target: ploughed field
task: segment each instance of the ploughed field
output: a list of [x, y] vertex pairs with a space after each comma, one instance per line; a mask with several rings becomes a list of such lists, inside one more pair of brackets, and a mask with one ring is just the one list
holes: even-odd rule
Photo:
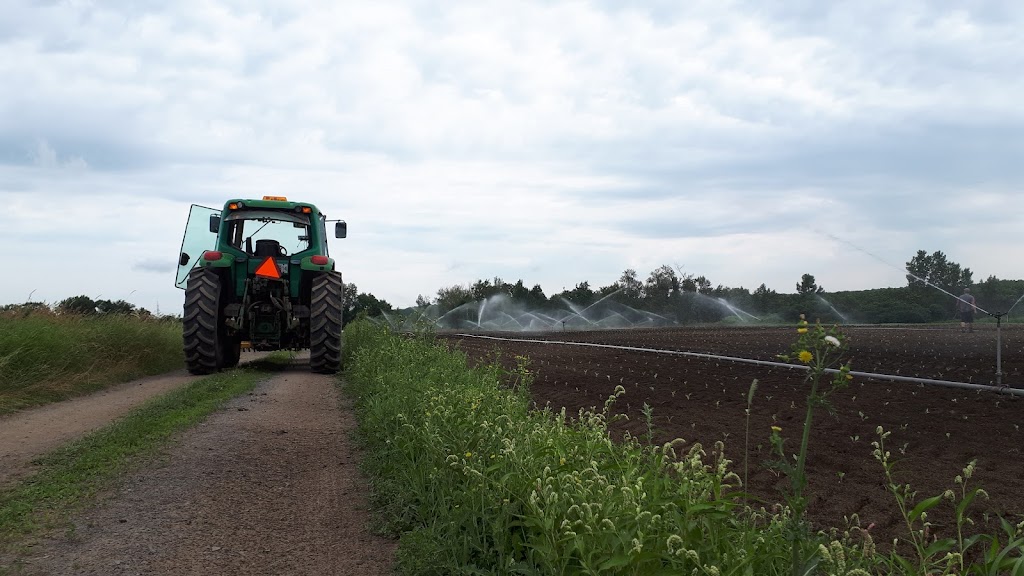
[[[955, 488], [954, 479], [972, 459], [978, 462], [969, 486], [983, 486], [991, 498], [971, 505], [975, 521], [983, 525], [989, 515], [988, 531], [998, 531], [997, 514], [1019, 523], [1024, 518], [1024, 397], [995, 393], [858, 377], [831, 398], [836, 415], [816, 410], [807, 462], [809, 515], [818, 527], [845, 527], [845, 517], [857, 514], [863, 527], [870, 526], [876, 541], [887, 542], [906, 528], [893, 498], [886, 490], [882, 466], [871, 456], [878, 426], [892, 432], [885, 445], [897, 463], [896, 481], [911, 484], [921, 499]], [[782, 502], [778, 491], [789, 482], [764, 464], [772, 459], [769, 440], [771, 426], [780, 426], [789, 453], [799, 450], [808, 389], [803, 370], [628, 350], [471, 338], [452, 333], [437, 335], [478, 362], [493, 359], [497, 350], [504, 365], [514, 365], [516, 356], [528, 356], [535, 378], [531, 391], [536, 404], [575, 413], [582, 408], [601, 407], [619, 384], [627, 390], [612, 410], [629, 418], [613, 425], [613, 430], [642, 437], [648, 432], [642, 408], [645, 403], [653, 408], [654, 441], [660, 443], [679, 438], [708, 447], [721, 440], [737, 474], [743, 476], [746, 398], [752, 379], [759, 380], [750, 415], [749, 493], [768, 502]], [[974, 333], [961, 333], [958, 327], [845, 326], [854, 371], [983, 384], [995, 384], [996, 334], [994, 325], [976, 328]], [[798, 334], [792, 327], [688, 327], [602, 331], [525, 333], [476, 333], [501, 338], [574, 341], [692, 352], [773, 361], [789, 351]], [[1024, 389], [1024, 325], [1002, 327], [1002, 383]], [[928, 516], [943, 534], [953, 525], [952, 506], [945, 502]]]

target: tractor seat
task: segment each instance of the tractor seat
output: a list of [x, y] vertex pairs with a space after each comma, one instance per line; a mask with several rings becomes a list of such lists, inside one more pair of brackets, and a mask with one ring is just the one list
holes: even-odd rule
[[280, 245], [278, 241], [270, 239], [263, 239], [255, 241], [255, 257], [278, 257], [282, 255]]

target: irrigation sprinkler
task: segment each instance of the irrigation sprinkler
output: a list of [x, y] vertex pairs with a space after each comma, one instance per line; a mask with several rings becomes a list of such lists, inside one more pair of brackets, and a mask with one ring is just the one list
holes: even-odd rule
[[908, 275], [921, 283], [953, 298], [960, 302], [971, 305], [977, 310], [996, 319], [997, 324], [996, 353], [996, 382], [998, 387], [1004, 387], [1002, 383], [1001, 358], [1001, 318], [1009, 313], [1024, 298], [1024, 294], [1005, 312], [996, 313], [988, 311], [974, 303], [967, 302], [960, 297], [927, 280], [916, 275], [906, 268], [902, 268], [848, 241], [831, 234], [819, 230], [818, 232], [836, 241], [847, 245], [858, 251], [863, 253], [880, 262], [894, 268], [900, 269]]
[[1001, 387], [1004, 386], [1002, 382], [1001, 359], [1001, 321], [1002, 317], [1008, 315], [1009, 311], [1005, 312], [997, 313], [987, 313], [991, 316], [995, 317], [996, 321], [996, 384]]

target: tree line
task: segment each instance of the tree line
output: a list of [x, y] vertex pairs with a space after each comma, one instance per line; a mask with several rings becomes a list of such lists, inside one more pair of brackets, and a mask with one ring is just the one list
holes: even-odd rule
[[[1024, 316], [1024, 305], [1015, 306], [1024, 294], [1024, 280], [1004, 280], [991, 276], [976, 284], [970, 269], [950, 260], [943, 252], [919, 250], [906, 264], [907, 285], [902, 287], [830, 292], [818, 284], [813, 274], [805, 273], [794, 285], [794, 293], [781, 293], [769, 288], [763, 283], [753, 290], [714, 284], [708, 277], [684, 272], [680, 267], [660, 265], [642, 279], [635, 269], [625, 269], [617, 280], [605, 286], [595, 287], [588, 281], [579, 282], [572, 288], [548, 295], [539, 284], [527, 285], [521, 278], [512, 284], [498, 277], [439, 288], [433, 297], [419, 295], [412, 309], [398, 310], [385, 300], [359, 290], [353, 282], [344, 285], [343, 321], [347, 323], [362, 315], [373, 317], [386, 313], [405, 313], [430, 308], [439, 316], [459, 307], [502, 295], [527, 311], [564, 309], [568, 302], [585, 308], [604, 298], [636, 309], [654, 313], [681, 324], [751, 320], [755, 317], [768, 322], [790, 322], [801, 314], [827, 322], [890, 323], [919, 323], [952, 320], [956, 317], [956, 299], [966, 287], [971, 288], [979, 306], [993, 313], [1001, 313], [1013, 308], [1013, 317]], [[83, 315], [102, 314], [127, 314], [145, 317], [153, 316], [152, 312], [122, 300], [102, 300], [80, 295], [64, 299], [54, 306], [37, 302], [2, 306], [0, 312], [42, 310]]]
[[101, 299], [94, 299], [86, 295], [79, 295], [64, 299], [52, 306], [44, 302], [37, 302], [31, 301], [19, 304], [11, 304], [0, 306], [0, 312], [47, 312], [61, 314], [83, 315], [81, 316], [110, 314], [117, 315], [130, 315], [142, 317], [157, 317], [144, 307], [139, 307], [122, 299], [115, 300]]
[[[641, 310], [655, 313], [682, 324], [711, 322], [748, 321], [755, 317], [765, 321], [789, 322], [802, 315], [828, 322], [891, 323], [921, 323], [955, 319], [957, 299], [965, 287], [972, 289], [980, 307], [993, 312], [1006, 312], [1024, 293], [1024, 280], [1001, 280], [993, 276], [977, 284], [970, 269], [950, 260], [943, 252], [919, 250], [906, 264], [907, 285], [903, 287], [829, 292], [818, 284], [813, 274], [805, 273], [794, 283], [794, 293], [781, 293], [769, 288], [763, 283], [754, 289], [716, 285], [708, 277], [684, 272], [681, 268], [665, 265], [657, 267], [643, 278], [633, 269], [626, 269], [614, 283], [594, 288], [589, 281], [583, 281], [568, 289], [549, 295], [537, 284], [529, 286], [520, 279], [513, 283], [504, 281], [499, 277], [439, 288], [433, 297], [418, 295], [414, 309], [434, 308], [436, 314], [442, 315], [461, 306], [502, 295], [528, 310], [565, 309], [566, 300], [581, 307], [589, 306], [604, 298]], [[352, 308], [353, 316], [361, 311], [392, 311], [391, 304], [360, 293]], [[1014, 316], [1024, 315], [1024, 306], [1014, 308]]]

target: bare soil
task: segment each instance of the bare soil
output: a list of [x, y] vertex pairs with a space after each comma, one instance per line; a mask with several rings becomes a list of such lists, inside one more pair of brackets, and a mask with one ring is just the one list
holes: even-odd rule
[[[813, 423], [807, 467], [809, 479], [809, 515], [819, 528], [845, 526], [845, 517], [854, 514], [883, 543], [905, 530], [892, 496], [885, 489], [883, 470], [872, 456], [872, 445], [878, 425], [892, 433], [886, 444], [897, 464], [897, 481], [910, 483], [922, 499], [955, 487], [953, 480], [972, 459], [978, 462], [970, 486], [984, 486], [991, 499], [977, 499], [971, 508], [976, 521], [997, 532], [996, 515], [1019, 522], [1024, 518], [1024, 398], [1001, 394], [861, 378], [834, 396], [835, 416], [819, 409]], [[537, 406], [565, 407], [572, 414], [583, 408], [600, 407], [619, 384], [627, 390], [614, 409], [630, 418], [614, 428], [643, 438], [648, 429], [641, 410], [645, 402], [653, 408], [654, 441], [659, 443], [678, 438], [708, 446], [723, 440], [734, 470], [743, 475], [746, 397], [753, 378], [759, 381], [750, 418], [749, 492], [767, 502], [781, 502], [780, 491], [788, 481], [768, 467], [770, 426], [780, 426], [789, 452], [799, 447], [808, 390], [803, 371], [635, 351], [535, 343], [493, 341], [442, 335], [477, 362], [489, 359], [500, 349], [501, 361], [511, 366], [516, 355], [528, 356], [537, 377], [531, 391]], [[956, 328], [847, 327], [854, 369], [859, 371], [988, 384], [995, 381], [996, 334], [993, 326], [984, 326], [963, 334]], [[715, 327], [490, 335], [548, 340], [568, 340], [687, 351], [769, 360], [788, 352], [797, 335], [792, 328]], [[1001, 331], [1003, 383], [1024, 388], [1024, 327], [1012, 324]], [[929, 515], [938, 531], [950, 536], [952, 507], [946, 504]]]
[[152, 465], [129, 476], [97, 506], [74, 520], [73, 530], [43, 540], [33, 547], [22, 568], [25, 574], [97, 575], [300, 574], [390, 574], [396, 542], [368, 532], [368, 485], [357, 469], [358, 453], [349, 436], [356, 423], [346, 400], [339, 399], [335, 378], [309, 373], [308, 358], [299, 360], [185, 434]]

